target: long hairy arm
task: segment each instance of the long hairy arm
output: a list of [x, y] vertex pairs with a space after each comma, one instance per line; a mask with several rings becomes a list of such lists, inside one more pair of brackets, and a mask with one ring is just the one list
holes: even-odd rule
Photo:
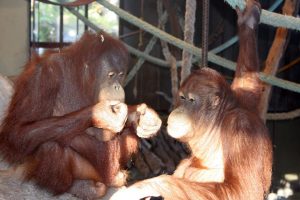
[[7, 116], [4, 121], [0, 135], [0, 147], [3, 157], [7, 160], [12, 162], [19, 160], [25, 156], [30, 154], [41, 144], [47, 141], [56, 139], [70, 133], [74, 130], [79, 130], [89, 126], [91, 120], [87, 117], [91, 112], [91, 108], [84, 109], [68, 114], [65, 116], [53, 117], [53, 112], [60, 86], [60, 73], [58, 68], [59, 64], [56, 59], [45, 59], [37, 58], [41, 60], [34, 60], [29, 63], [25, 70], [20, 76], [17, 81], [15, 89], [15, 93], [11, 101]]

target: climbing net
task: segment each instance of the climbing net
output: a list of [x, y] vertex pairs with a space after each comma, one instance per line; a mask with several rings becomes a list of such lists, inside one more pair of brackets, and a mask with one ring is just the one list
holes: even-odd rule
[[[193, 56], [192, 62], [195, 62], [201, 59], [202, 49], [195, 46], [191, 43], [181, 40], [150, 24], [114, 5], [105, 0], [78, 0], [74, 2], [80, 2], [89, 3], [95, 1], [110, 10], [116, 13], [119, 17], [153, 35], [153, 37], [143, 52], [125, 44], [127, 47], [130, 53], [140, 58], [137, 63], [129, 73], [126, 82], [127, 83], [132, 79], [145, 61], [147, 61], [161, 67], [170, 67], [170, 62], [151, 56], [149, 53], [156, 42], [157, 38], [175, 46], [187, 52]], [[300, 19], [292, 16], [284, 15], [272, 12], [284, 1], [282, 0], [278, 0], [267, 10], [262, 10], [260, 22], [263, 24], [300, 31]], [[218, 47], [211, 50], [207, 53], [208, 61], [224, 68], [235, 71], [236, 67], [236, 63], [217, 55], [219, 53], [232, 45], [239, 40], [236, 35]], [[265, 83], [295, 92], [300, 93], [300, 84], [282, 79], [260, 72], [258, 77]], [[61, 0], [62, 3], [58, 3], [47, 0], [37, 0], [39, 1], [52, 4], [66, 6], [66, 8], [80, 20], [84, 22], [87, 26], [96, 31], [100, 31], [99, 27], [91, 22], [84, 16], [71, 6], [77, 6], [76, 3], [73, 5], [65, 3]], [[293, 111], [291, 116], [290, 113], [285, 113], [284, 116], [273, 115], [269, 115], [268, 119], [286, 119], [293, 118], [300, 115], [300, 109]], [[245, 0], [224, 0], [233, 8], [237, 8], [244, 9], [246, 4]], [[176, 67], [182, 66], [182, 61], [176, 61]]]

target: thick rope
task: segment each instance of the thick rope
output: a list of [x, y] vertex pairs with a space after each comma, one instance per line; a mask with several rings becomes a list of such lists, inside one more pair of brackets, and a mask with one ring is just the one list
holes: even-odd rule
[[244, 10], [244, 9], [246, 5], [246, 0], [225, 0], [225, 2], [227, 2], [230, 6], [234, 8], [238, 7], [242, 10]]
[[[210, 51], [212, 53], [217, 54], [223, 51], [228, 48], [234, 44], [238, 41], [238, 37], [236, 36], [233, 37], [226, 42]], [[148, 57], [147, 60], [153, 63], [158, 65], [167, 67], [168, 65], [167, 63], [160, 59], [154, 58], [156, 57]], [[271, 12], [275, 10], [283, 1], [284, 0], [277, 0], [277, 1], [273, 3], [273, 5], [267, 10]], [[54, 2], [47, 0], [38, 0], [38, 1], [49, 4], [55, 5], [64, 6], [63, 2], [61, 3]], [[82, 0], [86, 2], [85, 4], [89, 2], [93, 2], [95, 0]], [[237, 3], [234, 2], [229, 5], [235, 6], [239, 3]], [[182, 64], [180, 60], [178, 63], [177, 61], [177, 66], [181, 66]], [[193, 62], [197, 62], [198, 60], [199, 59], [194, 59]], [[132, 53], [135, 54], [139, 54], [139, 52], [135, 52], [137, 53]], [[144, 58], [147, 55], [143, 55]], [[131, 50], [134, 51], [134, 49]], [[228, 3], [230, 3], [229, 1]]]
[[[290, 39], [289, 38], [289, 34], [290, 30], [285, 28], [277, 28], [274, 40], [270, 49], [265, 63], [265, 67], [263, 71], [264, 73], [275, 76], [278, 69], [280, 65], [280, 63], [285, 53], [288, 44]], [[271, 85], [265, 84], [263, 85], [264, 89], [264, 90], [260, 98], [260, 101], [258, 106], [260, 113], [261, 119], [265, 119], [267, 113], [270, 97], [271, 99]], [[292, 16], [298, 15], [297, 14], [299, 10], [300, 1], [289, 0], [285, 0], [285, 1], [284, 5], [282, 9], [282, 13]]]
[[271, 12], [264, 10], [263, 9], [261, 16], [261, 23], [262, 23], [277, 27], [282, 27], [287, 28], [293, 30], [300, 30], [300, 19], [292, 16], [286, 16], [282, 17], [283, 15], [276, 13]]
[[[166, 94], [162, 96], [165, 100], [169, 101], [167, 100], [171, 99], [170, 104], [173, 106], [171, 106], [172, 108], [175, 104], [175, 97], [178, 91], [178, 75], [176, 63], [176, 59], [169, 50], [168, 43], [162, 40], [160, 40], [162, 49], [162, 52], [164, 56], [166, 61], [168, 62], [170, 66], [171, 82], [171, 90], [173, 99], [171, 98], [164, 98], [167, 96]], [[160, 19], [163, 14], [163, 5], [162, 0], [158, 0], [157, 3], [157, 10], [158, 16], [159, 18]], [[165, 31], [165, 23], [160, 20], [159, 20], [158, 25], [159, 28]], [[163, 93], [161, 92], [156, 92], [156, 94], [160, 95]]]
[[[146, 59], [142, 57], [141, 57], [135, 65], [128, 74], [125, 82], [125, 86], [129, 83], [139, 70], [144, 63]], [[144, 53], [148, 55], [150, 53], [157, 41], [157, 37], [153, 36], [150, 40], [146, 47], [144, 51]], [[164, 12], [159, 20], [162, 24], [165, 24], [167, 20], [167, 12]]]
[[[260, 72], [259, 78], [265, 82], [276, 86], [282, 88], [292, 91], [300, 93], [300, 84], [288, 81], [261, 73]], [[213, 54], [209, 52], [208, 57], [209, 61], [234, 71], [236, 67], [236, 63], [234, 62]], [[158, 65], [168, 67], [169, 63], [160, 59], [154, 57], [143, 53], [128, 45], [126, 46], [130, 52], [137, 56], [142, 56], [147, 60]], [[140, 20], [134, 16], [131, 17], [135, 18], [136, 25], [138, 26], [142, 23], [152, 27], [151, 29], [155, 34], [158, 38], [163, 39], [167, 36], [171, 37], [167, 40], [170, 41], [170, 38], [174, 38], [173, 36], [166, 33], [158, 29], [158, 33], [152, 30], [156, 30], [156, 28], [149, 24]], [[82, 21], [87, 25], [96, 31], [101, 31], [96, 25], [92, 23], [86, 18], [74, 9], [72, 8], [66, 8], [75, 15]], [[175, 38], [177, 42], [179, 49], [184, 47], [190, 49], [191, 53], [197, 57], [201, 54], [201, 49], [194, 47], [189, 44], [187, 44], [179, 39]], [[111, 11], [117, 10], [121, 10], [118, 8], [110, 4], [113, 10]], [[130, 15], [126, 12], [122, 10], [120, 17], [123, 18], [124, 12]], [[165, 37], [160, 36], [161, 31]]]
[[[266, 10], [262, 10], [261, 19], [260, 21], [261, 23], [277, 27], [281, 27], [299, 31], [300, 29], [300, 19], [295, 17], [290, 16], [286, 16], [281, 14], [274, 13]], [[245, 0], [225, 0], [230, 6], [234, 8], [239, 7], [242, 11], [245, 7]]]
[[[190, 44], [188, 44], [173, 36], [156, 28], [150, 24], [143, 21], [123, 10], [115, 6], [104, 0], [96, 0], [101, 4], [110, 10], [118, 14], [122, 18], [137, 26], [142, 28], [147, 31], [168, 42], [182, 49], [187, 49], [191, 53], [197, 56], [201, 55], [202, 49], [196, 47]], [[268, 76], [262, 73], [259, 74], [260, 79], [267, 83], [283, 88], [289, 90], [300, 93], [300, 84], [298, 84], [271, 76]], [[236, 66], [236, 63], [216, 55], [209, 52], [208, 57], [209, 61], [224, 67], [231, 70], [235, 70]]]
[[[298, 84], [288, 81], [264, 74], [260, 73], [262, 74], [259, 75], [261, 80], [265, 81], [267, 83], [272, 84], [278, 87], [286, 89], [300, 93], [300, 84]], [[130, 52], [136, 56], [140, 56], [144, 58], [148, 61], [158, 65], [160, 66], [169, 67], [169, 63], [163, 60], [154, 57], [144, 53], [126, 44], [125, 44]], [[298, 117], [300, 114], [299, 109], [293, 111], [285, 113], [272, 113], [267, 115], [267, 119], [269, 120], [273, 120], [292, 119]], [[65, 7], [80, 20], [95, 31], [100, 31], [101, 29], [91, 22], [77, 11], [73, 8], [71, 8]], [[234, 70], [236, 65], [237, 64], [229, 60], [229, 64], [226, 68]], [[178, 62], [177, 66], [181, 66], [181, 62]]]
[[[137, 73], [144, 63], [145, 62], [145, 58], [142, 57], [138, 59], [137, 63], [133, 66], [131, 70], [128, 74], [126, 78], [125, 83], [124, 85], [126, 86], [133, 78]], [[149, 54], [151, 52], [157, 41], [157, 37], [153, 36], [150, 40], [146, 47], [144, 51], [145, 54]]]
[[295, 92], [300, 93], [300, 84], [295, 83], [290, 81], [285, 80], [272, 76], [267, 75], [263, 73], [259, 73], [259, 78], [263, 81], [274, 86], [275, 86], [288, 90]]
[[[97, 0], [97, 3], [98, 2], [110, 10], [114, 12], [120, 16], [118, 17], [120, 17], [141, 28], [167, 42], [172, 44], [177, 47], [181, 49], [185, 49], [198, 57], [200, 57], [202, 50], [203, 49], [198, 48], [179, 39], [163, 31], [158, 29], [152, 25], [148, 23], [143, 21], [138, 18], [119, 8], [115, 6], [104, 0]], [[208, 56], [209, 60], [210, 61], [216, 64], [223, 66], [232, 70], [234, 70], [235, 67], [234, 62], [228, 60], [216, 55], [209, 54]]]
[[[233, 37], [221, 45], [215, 48], [210, 51], [212, 53], [217, 54], [223, 51], [228, 48], [234, 44], [239, 40], [238, 36], [235, 36]], [[271, 12], [278, 8], [283, 2], [283, 0], [277, 0], [277, 1], [273, 3], [273, 5], [267, 10]]]
[[[145, 58], [146, 60], [157, 65], [164, 67], [169, 67], [169, 63], [161, 59], [151, 56], [150, 55], [140, 51], [124, 43], [129, 52], [139, 57]], [[102, 30], [104, 30], [99, 27], [93, 23], [88, 20], [88, 19], [73, 8], [66, 7], [69, 11], [70, 12], [89, 27], [94, 30], [98, 32]]]
[[[139, 51], [134, 48], [127, 46], [130, 52], [135, 55], [144, 57], [145, 58], [150, 62], [151, 62], [160, 66], [167, 67], [169, 66], [167, 62], [161, 59], [156, 58], [152, 56], [150, 56]], [[238, 37], [236, 36], [233, 37], [226, 42], [210, 51], [212, 53], [216, 54], [224, 50], [232, 45], [238, 41]], [[278, 0], [267, 10], [269, 11], [273, 11], [284, 1], [282, 0]], [[87, 18], [86, 20], [80, 16], [74, 14], [78, 17], [85, 23], [90, 24], [90, 23]], [[177, 66], [182, 66], [182, 61], [178, 61], [177, 64]], [[193, 62], [197, 62], [199, 60], [199, 56], [195, 55], [197, 56], [197, 59], [193, 59]], [[45, 3], [48, 2], [49, 4], [49, 1], [47, 0], [37, 0]], [[59, 4], [57, 5], [62, 5], [61, 3], [57, 3], [54, 5]], [[95, 26], [94, 24], [90, 26], [92, 27]], [[92, 28], [95, 30], [98, 30], [96, 29]]]
[[202, 13], [203, 11], [202, 20], [202, 52], [201, 67], [208, 67], [208, 56], [207, 58], [208, 50], [208, 43], [209, 25], [209, 0], [202, 0], [203, 4]]
[[[261, 23], [277, 27], [282, 27], [295, 30], [300, 30], [300, 19], [295, 17], [286, 16], [279, 14], [274, 13], [264, 10], [262, 10], [261, 19]], [[94, 0], [78, 0], [74, 2], [68, 3], [58, 3], [48, 0], [38, 0], [41, 1], [50, 3], [54, 5], [67, 6], [75, 6], [84, 4], [90, 3], [94, 1], [96, 1]], [[245, 5], [245, 0], [225, 0], [230, 6], [234, 8], [238, 7], [242, 10], [244, 9]], [[97, 1], [102, 4], [106, 4], [105, 0], [96, 0]], [[110, 4], [108, 1], [107, 3]], [[105, 6], [105, 7], [109, 8], [106, 6]]]
[[[194, 38], [194, 32], [196, 8], [196, 0], [186, 0], [185, 15], [184, 35], [184, 40], [186, 43], [193, 44]], [[182, 59], [181, 78], [181, 85], [185, 79], [190, 75], [192, 63], [192, 55], [187, 49], [183, 49], [182, 55]]]
[[[139, 27], [143, 24], [146, 24], [146, 27], [151, 27], [148, 31], [160, 38], [172, 43], [173, 38], [175, 38], [175, 43], [177, 47], [182, 48], [187, 48], [193, 54], [198, 57], [201, 53], [201, 49], [194, 47], [190, 44], [186, 44], [182, 41], [158, 29], [147, 23], [142, 21], [126, 12], [111, 4], [103, 0], [97, 0], [105, 3], [105, 7], [117, 13], [121, 18], [125, 18], [124, 15], [128, 18], [128, 15], [132, 17], [135, 21], [129, 20], [129, 21]], [[272, 85], [292, 91], [300, 93], [300, 84], [298, 84], [271, 76], [265, 75], [267, 74], [260, 73], [259, 77], [263, 81]], [[224, 67], [231, 70], [235, 70], [236, 66], [236, 63], [223, 58], [219, 56], [213, 54], [209, 52], [208, 55], [209, 60], [214, 63]], [[126, 45], [130, 51], [134, 54], [138, 56], [142, 56], [146, 59], [151, 62], [152, 61], [157, 64], [161, 64], [163, 66], [169, 66], [167, 62], [153, 57], [145, 54], [133, 48], [128, 45]], [[77, 16], [81, 20], [94, 30], [99, 31], [100, 29], [95, 25], [78, 12], [71, 8], [68, 8], [69, 11]], [[149, 29], [144, 29], [147, 30]]]
[[300, 109], [297, 109], [289, 112], [279, 113], [269, 113], [266, 115], [266, 119], [269, 120], [291, 120], [296, 118], [300, 116]]

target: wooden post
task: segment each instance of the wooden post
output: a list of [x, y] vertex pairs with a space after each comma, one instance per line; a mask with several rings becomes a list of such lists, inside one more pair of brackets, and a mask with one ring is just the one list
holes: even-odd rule
[[[268, 75], [275, 75], [277, 71], [280, 64], [280, 62], [285, 52], [287, 45], [289, 41], [289, 36], [288, 38], [289, 31], [288, 29], [279, 27], [281, 28], [277, 28], [276, 35], [275, 33], [275, 38], [272, 45], [267, 58], [264, 70], [262, 71]], [[269, 101], [271, 94], [271, 85], [264, 83], [264, 91], [262, 95], [259, 103], [259, 107], [260, 115], [262, 119], [266, 120], [266, 117]], [[296, 0], [285, 0], [285, 2], [282, 10], [282, 14], [287, 15], [295, 15], [297, 14], [299, 9], [300, 1]]]

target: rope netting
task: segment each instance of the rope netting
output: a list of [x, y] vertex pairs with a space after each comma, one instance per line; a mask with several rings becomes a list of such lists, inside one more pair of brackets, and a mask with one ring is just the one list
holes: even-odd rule
[[[110, 10], [116, 13], [120, 17], [125, 20], [131, 23], [165, 41], [181, 49], [185, 49], [192, 54], [197, 57], [201, 57], [202, 53], [202, 49], [194, 46], [183, 41], [161, 30], [146, 22], [145, 22], [112, 4], [105, 0], [95, 0], [99, 3]], [[299, 84], [261, 73], [260, 72], [259, 76], [261, 80], [265, 82], [274, 86], [280, 87], [288, 90], [300, 93], [300, 84]], [[236, 63], [209, 52], [208, 55], [208, 60], [213, 63], [226, 68], [230, 70], [235, 70], [236, 67]], [[295, 26], [293, 29], [300, 30], [300, 19], [293, 17], [286, 16], [277, 14], [280, 18], [284, 18], [288, 17], [288, 19], [295, 18], [293, 20], [298, 22], [299, 26], [298, 29]], [[288, 28], [286, 23], [282, 23], [280, 26]], [[143, 56], [142, 54], [137, 56]], [[265, 24], [270, 24], [269, 22]], [[286, 20], [281, 20], [284, 21]]]
[[[186, 42], [175, 37], [129, 13], [105, 0], [95, 0], [100, 4], [115, 13], [121, 18], [130, 23], [150, 33], [154, 36], [173, 45], [194, 56], [191, 62], [195, 62], [201, 59], [202, 49], [195, 46], [191, 43]], [[294, 30], [300, 30], [300, 19], [295, 17], [274, 13], [273, 12], [284, 0], [278, 0], [267, 10], [262, 10], [261, 19], [261, 23], [277, 27], [282, 27]], [[238, 41], [238, 37], [236, 36], [226, 42], [208, 52], [208, 61], [223, 67], [227, 69], [235, 71], [236, 67], [236, 63], [217, 55], [216, 54], [226, 49]], [[170, 67], [170, 63], [165, 60], [148, 55], [157, 39], [152, 38], [150, 46], [143, 52], [140, 51], [126, 44], [125, 44], [129, 51], [129, 52], [138, 57], [144, 58], [142, 59], [144, 60], [136, 65], [136, 69], [139, 69], [144, 61], [146, 60], [156, 65], [163, 67]], [[295, 92], [300, 93], [300, 84], [275, 77], [275, 76], [268, 75], [261, 72], [259, 74], [259, 78], [266, 83], [288, 90]], [[97, 31], [101, 30], [98, 26], [94, 24], [72, 7], [62, 3], [58, 3], [47, 0], [37, 0], [42, 2], [57, 5], [62, 5], [87, 25], [94, 30]], [[241, 9], [245, 8], [245, 0], [224, 0], [233, 8], [239, 7]], [[183, 61], [178, 61], [176, 65], [178, 67], [183, 65]], [[130, 77], [131, 80], [135, 73], [132, 73]], [[282, 119], [282, 117], [278, 117], [278, 113], [275, 118]], [[271, 115], [269, 115], [272, 119]], [[82, 0], [87, 1], [89, 0]]]

